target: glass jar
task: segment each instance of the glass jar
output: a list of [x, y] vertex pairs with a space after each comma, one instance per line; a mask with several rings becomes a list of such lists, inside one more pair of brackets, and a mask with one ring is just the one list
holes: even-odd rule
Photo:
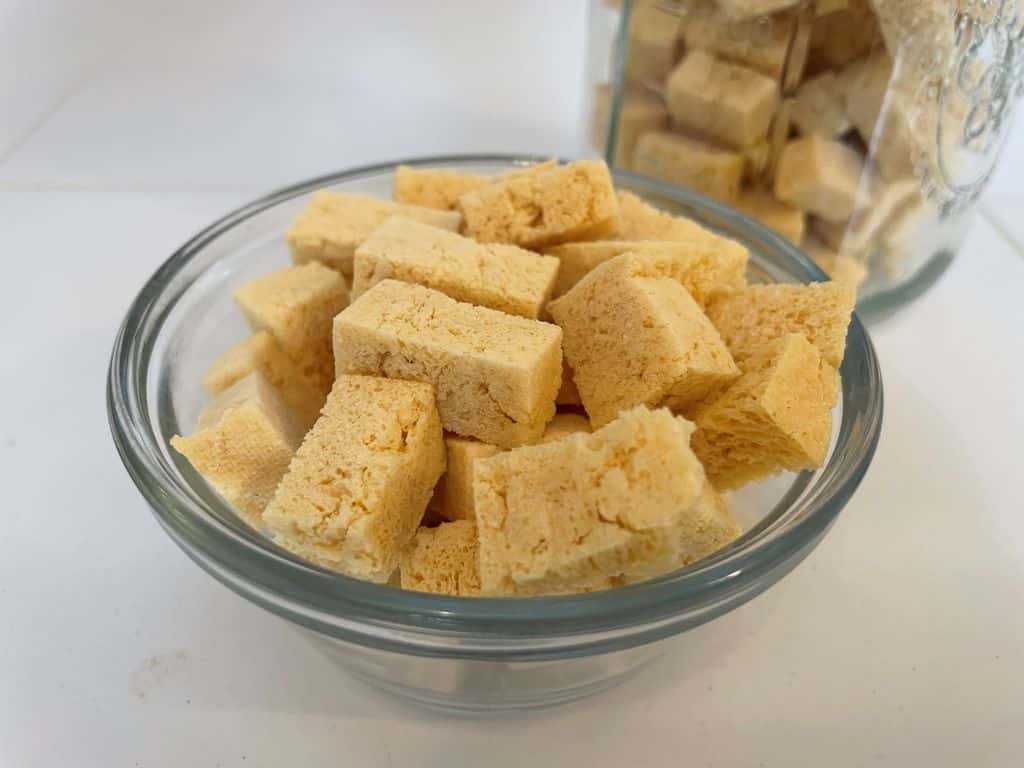
[[592, 86], [589, 104], [592, 144], [614, 166], [702, 192], [749, 215], [801, 247], [831, 276], [860, 283], [860, 312], [879, 318], [920, 294], [942, 274], [961, 243], [976, 202], [993, 171], [1022, 88], [1024, 17], [1016, 0], [626, 0], [592, 0], [588, 65]]

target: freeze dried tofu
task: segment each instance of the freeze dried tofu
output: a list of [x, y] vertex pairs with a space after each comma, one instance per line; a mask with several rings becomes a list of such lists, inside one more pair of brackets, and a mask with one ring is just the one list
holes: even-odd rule
[[707, 314], [721, 335], [733, 356], [743, 368], [744, 361], [763, 349], [767, 343], [792, 333], [801, 334], [816, 348], [827, 363], [837, 369], [843, 359], [847, 331], [856, 298], [854, 286], [833, 282], [823, 282], [804, 285], [778, 284], [752, 286], [739, 293], [716, 300], [708, 307]]
[[840, 143], [823, 139], [815, 134], [790, 141], [782, 152], [775, 175], [774, 193], [777, 198], [830, 221], [842, 221], [848, 219], [855, 209], [862, 167], [861, 159], [856, 152]]
[[466, 235], [484, 243], [508, 243], [534, 249], [569, 241], [605, 236], [616, 229], [618, 217], [618, 203], [607, 166], [603, 161], [577, 161], [542, 173], [516, 176], [470, 192], [460, 198], [458, 206], [465, 219]]
[[692, 416], [698, 427], [691, 443], [716, 489], [725, 490], [784, 471], [798, 471], [820, 467], [825, 460], [831, 435], [831, 412], [836, 396], [836, 372], [822, 357], [816, 347], [800, 334], [790, 334], [774, 340], [744, 361], [744, 374], [719, 397], [699, 407]]
[[737, 149], [750, 147], [765, 139], [779, 100], [779, 90], [775, 80], [751, 69], [719, 60], [702, 50], [693, 50], [687, 53], [669, 77], [666, 86], [666, 97], [669, 111], [675, 126]]
[[800, 208], [781, 202], [767, 192], [751, 191], [741, 195], [733, 204], [736, 209], [750, 216], [795, 244], [799, 244], [803, 236], [805, 225], [805, 216]]
[[307, 207], [301, 211], [287, 231], [286, 236], [293, 260], [297, 265], [314, 261], [319, 262], [350, 277], [355, 249], [382, 221], [395, 216], [411, 219], [454, 231], [458, 230], [461, 223], [461, 216], [456, 212], [402, 204], [365, 196], [321, 190], [314, 193]]
[[479, 596], [480, 584], [477, 557], [478, 548], [476, 524], [466, 519], [454, 522], [446, 522], [434, 528], [420, 528], [408, 549], [403, 553], [400, 566], [400, 584], [402, 589], [454, 596]]
[[264, 523], [273, 533], [277, 544], [322, 566], [365, 580], [386, 584], [399, 564], [400, 555], [415, 534], [435, 484], [445, 467], [444, 443], [433, 391], [426, 383], [344, 375], [338, 378], [323, 408], [322, 416], [302, 441], [264, 515]]
[[704, 306], [715, 296], [736, 292], [746, 287], [745, 273], [748, 261], [748, 252], [743, 246], [725, 238], [716, 238], [674, 242], [617, 240], [574, 243], [556, 247], [549, 252], [560, 259], [561, 265], [554, 295], [558, 297], [567, 292], [597, 266], [625, 253], [631, 253], [654, 257], [662, 257], [672, 262], [672, 274], [683, 284], [700, 306]]
[[352, 295], [353, 300], [383, 279], [394, 279], [426, 286], [458, 300], [533, 319], [540, 316], [551, 294], [559, 267], [558, 259], [537, 254], [512, 245], [482, 244], [454, 233], [409, 220], [389, 219], [372, 233], [356, 250]]
[[260, 373], [253, 372], [233, 384], [211, 401], [200, 415], [199, 430], [187, 437], [174, 436], [171, 440], [172, 447], [186, 457], [200, 475], [235, 508], [243, 519], [255, 528], [261, 528], [263, 513], [301, 440], [302, 432], [293, 415]]
[[705, 142], [670, 132], [650, 132], [642, 135], [637, 144], [632, 166], [635, 172], [688, 188], [726, 202], [731, 202], [737, 197], [746, 161], [741, 153], [720, 148]]
[[627, 412], [595, 434], [579, 433], [548, 444], [519, 448], [477, 462], [475, 488], [481, 586], [483, 595], [533, 595], [591, 591], [664, 573], [681, 564], [681, 526], [702, 493], [706, 474], [688, 445], [693, 425], [663, 409], [653, 412], [641, 407]]
[[683, 408], [735, 379], [740, 374], [719, 334], [681, 282], [668, 271], [671, 259], [650, 260], [641, 255], [628, 253], [608, 261], [593, 270], [570, 291], [549, 305], [549, 311], [564, 333], [563, 346], [586, 412], [595, 428], [608, 423], [622, 411], [641, 404], [654, 407], [670, 401], [674, 408]]
[[414, 284], [385, 279], [363, 294], [334, 320], [334, 350], [338, 374], [351, 373], [427, 382], [435, 387], [443, 426], [449, 431], [507, 447], [537, 440], [555, 411], [555, 398], [562, 382], [561, 330], [556, 326], [453, 300], [442, 293]]

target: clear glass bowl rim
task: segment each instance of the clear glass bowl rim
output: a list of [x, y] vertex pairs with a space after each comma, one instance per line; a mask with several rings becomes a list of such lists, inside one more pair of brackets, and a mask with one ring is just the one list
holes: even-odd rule
[[[877, 446], [883, 410], [882, 384], [877, 358], [868, 334], [856, 315], [850, 326], [842, 372], [842, 415], [837, 442], [824, 469], [797, 482], [803, 494], [785, 509], [790, 492], [764, 521], [727, 549], [695, 565], [646, 582], [592, 594], [516, 599], [457, 598], [401, 590], [349, 578], [300, 560], [244, 525], [223, 522], [231, 515], [226, 503], [193, 494], [161, 453], [160, 427], [152, 418], [148, 400], [150, 359], [155, 343], [174, 304], [210, 265], [195, 266], [206, 244], [260, 212], [286, 200], [332, 184], [392, 171], [398, 164], [457, 168], [469, 164], [525, 164], [548, 158], [491, 154], [410, 158], [331, 173], [275, 191], [218, 219], [181, 246], [147, 281], [131, 305], [116, 338], [108, 372], [107, 409], [114, 442], [126, 468], [163, 528], [196, 563], [243, 597], [287, 619], [327, 636], [387, 650], [418, 655], [506, 660], [548, 659], [612, 651], [656, 640], [703, 623], [753, 597], [794, 567], [819, 541], [862, 480]], [[766, 253], [807, 281], [828, 278], [795, 247], [755, 221], [709, 198], [630, 173], [615, 171], [615, 181], [672, 201], [743, 236], [751, 246], [752, 261]]]

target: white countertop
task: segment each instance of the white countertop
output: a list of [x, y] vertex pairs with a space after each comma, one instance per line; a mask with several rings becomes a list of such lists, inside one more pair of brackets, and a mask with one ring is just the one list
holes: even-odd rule
[[[370, 20], [338, 4], [317, 3], [285, 14], [283, 4], [184, 3], [172, 18], [142, 17], [143, 4], [99, 3], [65, 3], [58, 14], [49, 0], [0, 13], [0, 53], [11, 32], [64, 34], [79, 67], [55, 58], [40, 78], [50, 95], [1, 90], [4, 98], [23, 98], [22, 125], [0, 125], [0, 248], [7, 272], [0, 282], [0, 482], [5, 490], [0, 563], [0, 766], [156, 766], [517, 765], [860, 766], [1013, 766], [1024, 752], [1024, 506], [1018, 487], [1024, 428], [1024, 257], [999, 232], [1024, 238], [1024, 201], [1004, 168], [986, 204], [999, 226], [978, 220], [960, 257], [940, 283], [918, 303], [873, 331], [886, 386], [886, 422], [874, 466], [831, 533], [808, 560], [768, 593], [710, 625], [703, 647], [671, 654], [616, 690], [563, 708], [499, 719], [455, 721], [391, 698], [343, 675], [287, 624], [239, 599], [196, 568], [161, 532], [119, 463], [108, 434], [104, 402], [105, 370], [113, 334], [137, 288], [172, 250], [211, 219], [274, 186], [331, 169], [404, 155], [481, 150], [571, 153], [576, 149], [583, 10], [580, 3], [491, 5], [378, 2]], [[481, 36], [453, 35], [450, 16], [459, 10]], [[80, 14], [91, 38], [73, 34], [74, 13]]]

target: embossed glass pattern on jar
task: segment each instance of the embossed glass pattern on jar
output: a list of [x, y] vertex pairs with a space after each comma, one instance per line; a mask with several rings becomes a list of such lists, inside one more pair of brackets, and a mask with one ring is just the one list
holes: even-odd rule
[[615, 166], [704, 193], [731, 205], [800, 246], [836, 279], [856, 281], [860, 287], [860, 312], [875, 317], [885, 315], [923, 292], [943, 273], [961, 244], [976, 203], [996, 165], [1024, 85], [1024, 17], [1019, 0], [622, 0], [593, 0], [590, 21], [589, 70], [593, 86], [588, 108], [593, 146]]

